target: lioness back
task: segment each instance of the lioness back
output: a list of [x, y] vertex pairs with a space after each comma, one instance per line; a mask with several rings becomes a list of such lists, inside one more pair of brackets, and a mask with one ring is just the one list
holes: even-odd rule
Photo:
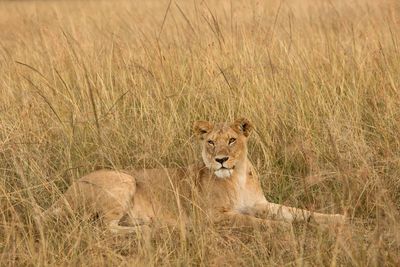
[[80, 211], [86, 214], [99, 214], [107, 220], [108, 219], [124, 212], [129, 208], [131, 200], [136, 191], [136, 182], [134, 177], [126, 173], [122, 172], [107, 170], [100, 170], [91, 173], [81, 178], [73, 183], [68, 190], [64, 193], [64, 197], [57, 201], [47, 212], [48, 214], [61, 215], [66, 211], [73, 213]]

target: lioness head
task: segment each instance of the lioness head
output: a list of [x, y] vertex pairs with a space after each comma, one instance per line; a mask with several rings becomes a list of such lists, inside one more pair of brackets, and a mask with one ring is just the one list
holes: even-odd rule
[[218, 178], [227, 178], [231, 176], [235, 168], [246, 161], [247, 153], [247, 139], [253, 128], [252, 124], [245, 118], [240, 118], [231, 123], [216, 123], [216, 124], [206, 121], [197, 121], [194, 125], [194, 131], [195, 133], [201, 141], [202, 149], [202, 156], [205, 166], [213, 171]]

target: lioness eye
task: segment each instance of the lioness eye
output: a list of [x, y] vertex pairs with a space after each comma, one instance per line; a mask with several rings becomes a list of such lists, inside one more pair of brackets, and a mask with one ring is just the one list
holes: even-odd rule
[[214, 142], [212, 140], [208, 140], [208, 144], [214, 146]]
[[236, 140], [235, 138], [230, 138], [229, 140], [229, 144], [233, 144]]

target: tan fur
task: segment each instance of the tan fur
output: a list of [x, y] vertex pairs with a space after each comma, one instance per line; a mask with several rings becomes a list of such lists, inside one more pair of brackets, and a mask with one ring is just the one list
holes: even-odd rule
[[138, 226], [155, 224], [189, 225], [194, 217], [208, 219], [212, 221], [227, 221], [238, 224], [263, 224], [268, 223], [270, 219], [282, 220], [286, 222], [291, 222], [296, 220], [307, 221], [313, 217], [317, 223], [337, 223], [343, 221], [344, 215], [331, 215], [311, 212], [268, 202], [263, 194], [257, 174], [247, 156], [247, 139], [253, 128], [250, 122], [246, 119], [239, 119], [230, 124], [225, 123], [213, 124], [209, 122], [199, 121], [194, 124], [194, 131], [201, 142], [203, 162], [184, 168], [166, 169], [149, 169], [135, 170], [129, 173], [107, 170], [96, 171], [85, 176], [78, 180], [66, 191], [65, 196], [57, 202], [46, 212], [45, 216], [65, 214], [66, 210], [73, 213], [80, 209], [90, 214], [99, 214], [110, 229], [117, 232], [132, 231]]

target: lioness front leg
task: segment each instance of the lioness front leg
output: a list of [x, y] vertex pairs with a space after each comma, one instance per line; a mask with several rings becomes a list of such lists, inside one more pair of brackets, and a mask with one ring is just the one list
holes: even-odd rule
[[312, 217], [318, 224], [336, 224], [345, 222], [345, 216], [338, 214], [325, 214], [296, 208], [268, 202], [264, 202], [266, 203], [257, 204], [252, 208], [253, 212], [256, 217], [263, 218], [282, 220], [287, 222], [300, 221], [309, 221]]
[[218, 223], [225, 222], [232, 225], [236, 226], [245, 227], [251, 227], [264, 226], [271, 227], [290, 226], [285, 222], [280, 222], [262, 218], [258, 218], [254, 216], [246, 214], [243, 214], [239, 212], [235, 211], [225, 211], [227, 212], [222, 212], [217, 214], [214, 218], [214, 222]]

